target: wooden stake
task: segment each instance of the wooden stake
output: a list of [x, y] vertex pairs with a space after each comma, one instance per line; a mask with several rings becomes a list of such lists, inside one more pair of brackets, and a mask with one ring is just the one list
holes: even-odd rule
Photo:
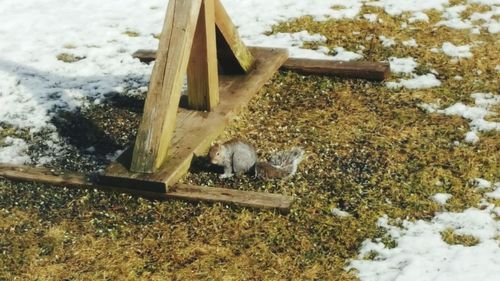
[[217, 52], [219, 61], [224, 73], [227, 74], [238, 74], [247, 73], [254, 63], [254, 59], [251, 53], [241, 39], [235, 26], [219, 0], [214, 0], [215, 8], [215, 20], [217, 28]]
[[203, 0], [194, 37], [187, 73], [188, 81], [188, 100], [189, 108], [197, 110], [203, 110], [212, 111], [219, 102], [218, 81], [217, 56], [214, 13], [214, 0]]
[[136, 140], [131, 166], [132, 171], [144, 173], [154, 173], [164, 163], [175, 126], [176, 116], [185, 75], [202, 0], [171, 0], [168, 5], [167, 14], [161, 36], [157, 55], [144, 108], [144, 114], [141, 122]]

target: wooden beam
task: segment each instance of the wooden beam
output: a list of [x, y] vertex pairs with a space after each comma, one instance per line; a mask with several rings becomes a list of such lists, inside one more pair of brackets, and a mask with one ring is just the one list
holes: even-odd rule
[[212, 111], [219, 103], [218, 80], [217, 57], [214, 13], [214, 0], [203, 0], [194, 37], [187, 73], [188, 81], [188, 100], [189, 108], [197, 110], [203, 110]]
[[326, 60], [302, 59], [290, 58], [282, 67], [282, 69], [297, 72], [303, 74], [328, 75], [346, 78], [353, 78], [370, 80], [375, 81], [382, 81], [388, 78], [390, 74], [390, 67], [388, 63], [370, 62], [361, 61], [359, 62], [349, 62]]
[[139, 128], [130, 169], [135, 172], [148, 173], [155, 172], [164, 163], [175, 126], [175, 122], [182, 88], [187, 68], [189, 57], [202, 0], [170, 0], [168, 6], [167, 13], [162, 33], [160, 39], [156, 62], [153, 70], [144, 109], [144, 113]]
[[0, 164], [0, 176], [8, 179], [18, 181], [37, 182], [52, 185], [56, 185], [103, 190], [130, 194], [156, 200], [163, 200], [174, 199], [198, 202], [199, 201], [218, 202], [253, 208], [276, 209], [287, 214], [294, 199], [290, 196], [276, 194], [257, 192], [235, 190], [229, 189], [180, 184], [175, 185], [171, 190], [165, 193], [161, 193], [146, 191], [139, 189], [131, 189], [101, 185], [96, 177], [82, 173], [63, 171], [57, 171], [46, 168], [38, 168], [26, 166], [20, 166]]
[[[372, 62], [361, 61], [355, 62], [350, 62], [326, 60], [300, 59], [290, 58], [280, 67], [284, 70], [295, 71], [303, 74], [326, 75], [336, 76], [346, 78], [363, 79], [375, 81], [382, 81], [388, 78], [390, 74], [390, 67], [388, 63]], [[153, 50], [137, 50], [132, 56], [139, 59], [140, 61], [149, 63], [149, 62], [154, 61], [156, 52]]]
[[104, 179], [108, 185], [118, 185], [133, 188], [138, 186], [164, 192], [187, 173], [194, 155], [201, 155], [207, 152], [210, 145], [224, 130], [229, 121], [235, 117], [249, 102], [259, 90], [274, 74], [288, 57], [287, 49], [251, 48], [252, 54], [256, 58], [255, 67], [246, 75], [219, 75], [219, 82], [220, 104], [211, 112], [204, 112], [188, 110], [179, 107], [176, 127], [167, 156], [167, 160], [157, 173], [147, 174], [130, 172], [128, 168], [130, 164], [131, 152], [125, 152], [106, 169]]
[[228, 14], [219, 0], [214, 0], [215, 16], [215, 21], [217, 28], [217, 51], [219, 62], [225, 74], [240, 74], [248, 72], [251, 68], [254, 62], [252, 55], [241, 39], [237, 30]]

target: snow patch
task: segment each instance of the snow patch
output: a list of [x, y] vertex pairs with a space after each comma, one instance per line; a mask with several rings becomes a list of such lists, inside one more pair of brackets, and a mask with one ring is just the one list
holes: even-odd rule
[[[401, 222], [401, 227], [389, 224], [388, 216], [380, 218], [379, 223], [395, 241], [397, 245], [395, 248], [388, 248], [383, 243], [370, 240], [364, 241], [359, 252], [359, 259], [352, 260], [347, 269], [357, 269], [359, 278], [364, 281], [389, 280], [490, 280], [492, 276], [500, 276], [500, 248], [496, 239], [500, 230], [500, 221], [494, 220], [495, 206], [491, 203], [483, 210], [471, 208], [459, 213], [444, 212], [437, 215], [429, 222], [421, 220], [413, 222], [405, 220]], [[448, 228], [460, 235], [471, 235], [479, 239], [480, 243], [474, 246], [450, 245], [443, 241], [440, 233]], [[362, 259], [370, 253], [378, 254], [373, 260]]]
[[495, 191], [487, 193], [485, 195], [490, 198], [495, 199], [500, 199], [500, 187], [498, 188], [496, 188]]
[[410, 57], [402, 58], [391, 57], [389, 58], [390, 68], [392, 72], [401, 73], [409, 73], [413, 72], [418, 65], [414, 58]]
[[404, 1], [398, 0], [378, 0], [380, 1], [369, 2], [365, 4], [372, 6], [382, 7], [386, 13], [392, 16], [398, 16], [405, 12], [421, 12], [426, 10], [435, 9], [441, 12], [448, 3], [448, 0], [408, 0]]
[[27, 154], [28, 146], [24, 140], [17, 138], [10, 137], [6, 137], [3, 141], [4, 145], [0, 144], [0, 163], [7, 163], [15, 165], [19, 165], [28, 164], [31, 162], [30, 158]]
[[413, 39], [405, 40], [407, 41], [402, 41], [403, 46], [410, 47], [418, 47], [418, 45], [415, 39], [411, 38]]
[[472, 131], [470, 131], [465, 134], [465, 136], [464, 141], [468, 143], [474, 144], [478, 142], [480, 140], [476, 132]]
[[379, 38], [381, 41], [383, 46], [387, 48], [388, 47], [390, 47], [396, 44], [395, 40], [392, 38], [387, 37], [382, 35], [383, 36], [379, 36]]
[[423, 12], [414, 12], [408, 20], [411, 23], [417, 22], [419, 21], [424, 22], [428, 22], [429, 20], [429, 18], [427, 14]]
[[368, 21], [373, 23], [377, 21], [378, 15], [376, 14], [363, 14], [363, 18], [367, 20]]
[[479, 189], [486, 189], [491, 187], [491, 183], [488, 181], [484, 179], [480, 178], [475, 178], [474, 181], [475, 187]]
[[347, 51], [343, 48], [341, 47], [338, 47], [334, 48], [336, 54], [332, 57], [330, 58], [334, 60], [345, 61], [349, 61], [358, 60], [362, 58], [363, 58], [363, 56], [357, 53], [351, 52], [352, 51]]
[[348, 217], [352, 215], [347, 212], [337, 208], [332, 208], [331, 211], [332, 214], [337, 217]]
[[436, 193], [431, 197], [433, 201], [434, 201], [441, 205], [445, 205], [448, 200], [452, 197], [452, 195], [447, 193]]
[[430, 74], [420, 75], [413, 75], [413, 78], [409, 79], [401, 79], [397, 82], [387, 82], [386, 85], [389, 88], [399, 88], [404, 87], [410, 89], [424, 89], [441, 86], [441, 82], [437, 79], [435, 75], [428, 73]]
[[472, 57], [472, 53], [470, 51], [470, 45], [456, 46], [450, 42], [446, 42], [442, 44], [442, 49], [445, 54], [452, 57], [463, 58], [470, 58]]

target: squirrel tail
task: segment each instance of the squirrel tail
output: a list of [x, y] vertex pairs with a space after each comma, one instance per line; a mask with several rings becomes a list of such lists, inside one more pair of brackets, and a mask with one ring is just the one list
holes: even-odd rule
[[276, 154], [272, 155], [269, 162], [261, 162], [257, 163], [256, 168], [256, 176], [263, 178], [287, 178], [293, 176], [297, 172], [298, 166], [304, 158], [304, 149], [297, 147], [291, 148], [293, 149], [277, 152]]

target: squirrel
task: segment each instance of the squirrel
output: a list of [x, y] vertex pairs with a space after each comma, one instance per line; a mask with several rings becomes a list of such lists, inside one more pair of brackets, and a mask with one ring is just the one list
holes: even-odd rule
[[303, 148], [295, 147], [289, 150], [277, 152], [276, 154], [272, 155], [269, 162], [257, 162], [255, 168], [255, 177], [263, 179], [284, 178], [288, 178], [293, 176], [296, 172], [300, 163], [303, 160], [304, 152]]
[[255, 166], [257, 159], [257, 155], [252, 145], [244, 140], [238, 139], [233, 139], [221, 144], [214, 144], [209, 151], [209, 157], [212, 164], [218, 165], [224, 167], [224, 173], [219, 178], [228, 178], [233, 176], [233, 172], [237, 174], [241, 174], [246, 173]]
[[224, 174], [220, 175], [220, 178], [228, 178], [233, 176], [233, 171], [236, 175], [246, 173], [253, 169], [255, 177], [263, 179], [282, 178], [287, 178], [292, 176], [296, 173], [298, 165], [303, 160], [304, 150], [300, 148], [294, 148], [287, 151], [282, 151], [277, 153], [272, 156], [269, 162], [258, 161], [257, 154], [255, 150], [251, 144], [241, 139], [233, 139], [221, 144], [215, 144], [210, 148], [209, 153], [210, 163], [224, 167]]

